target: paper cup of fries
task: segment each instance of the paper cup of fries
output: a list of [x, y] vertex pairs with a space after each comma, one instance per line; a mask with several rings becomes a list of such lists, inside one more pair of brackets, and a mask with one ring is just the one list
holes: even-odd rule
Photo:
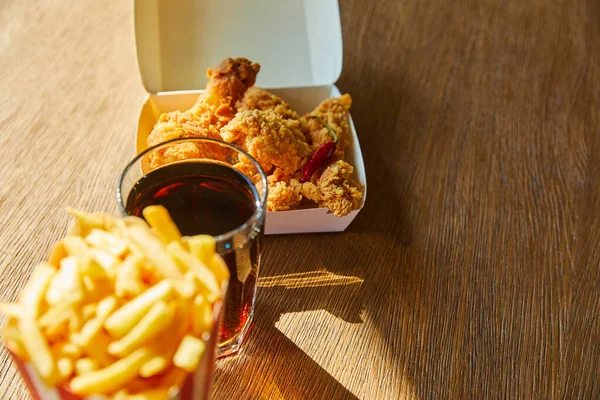
[[0, 304], [0, 310], [8, 317], [3, 341], [13, 358], [34, 399], [128, 399], [132, 400], [177, 399], [208, 399], [212, 383], [222, 302], [229, 277], [227, 266], [215, 252], [215, 242], [211, 236], [182, 237], [163, 206], [150, 206], [144, 210], [145, 221], [135, 217], [115, 218], [105, 215], [92, 215], [70, 210], [77, 219], [69, 235], [55, 245], [47, 262], [35, 268], [30, 280], [15, 304]]

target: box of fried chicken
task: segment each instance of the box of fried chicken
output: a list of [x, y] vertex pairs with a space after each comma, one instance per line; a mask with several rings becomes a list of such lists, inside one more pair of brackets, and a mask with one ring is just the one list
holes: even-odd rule
[[191, 0], [172, 2], [156, 0], [135, 0], [135, 34], [139, 71], [148, 95], [141, 109], [137, 128], [136, 149], [138, 154], [149, 147], [171, 139], [186, 137], [209, 137], [234, 143], [255, 158], [268, 177], [269, 190], [265, 234], [276, 234], [344, 231], [365, 204], [367, 186], [364, 164], [356, 131], [349, 112], [352, 101], [350, 93], [342, 95], [334, 83], [342, 71], [342, 41], [339, 8], [336, 0], [264, 0], [259, 2]]

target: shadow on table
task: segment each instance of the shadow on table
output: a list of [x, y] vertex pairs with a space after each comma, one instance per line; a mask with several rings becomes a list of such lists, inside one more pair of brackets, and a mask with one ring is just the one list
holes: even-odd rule
[[[240, 354], [219, 361], [217, 377], [214, 386], [215, 393], [230, 393], [232, 398], [288, 399], [314, 399], [318, 398], [349, 399], [358, 399], [274, 325], [283, 314], [314, 310], [326, 310], [332, 314], [348, 322], [360, 323], [361, 302], [358, 295], [363, 280], [357, 277], [339, 275], [323, 270], [309, 272], [293, 273], [259, 279], [260, 292], [256, 307], [254, 323], [244, 347]], [[350, 299], [344, 303], [336, 301], [341, 298]], [[236, 382], [236, 388], [231, 387], [232, 382]]]

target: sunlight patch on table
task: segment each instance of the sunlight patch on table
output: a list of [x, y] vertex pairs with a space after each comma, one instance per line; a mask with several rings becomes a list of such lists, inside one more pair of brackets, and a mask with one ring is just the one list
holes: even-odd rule
[[364, 323], [352, 323], [344, 321], [325, 310], [306, 311], [284, 314], [275, 326], [281, 332], [338, 382], [359, 399], [372, 399], [375, 392], [383, 398], [406, 399], [416, 399], [409, 377], [400, 376], [402, 368], [394, 363], [390, 350], [367, 314], [363, 316]]
[[258, 279], [258, 287], [262, 288], [273, 287], [283, 287], [289, 289], [312, 287], [316, 287], [333, 286], [354, 284], [363, 282], [363, 279], [353, 276], [349, 276], [337, 275], [324, 269], [322, 270], [281, 275], [269, 277], [262, 277]]

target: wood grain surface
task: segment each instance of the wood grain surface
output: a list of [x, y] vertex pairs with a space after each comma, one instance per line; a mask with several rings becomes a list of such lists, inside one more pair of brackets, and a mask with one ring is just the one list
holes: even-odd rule
[[[214, 399], [484, 399], [489, 398], [600, 399], [600, 5], [597, 0], [403, 0], [373, 1], [345, 0], [340, 2], [344, 43], [344, 66], [338, 87], [355, 98], [352, 112], [365, 158], [369, 187], [368, 203], [346, 233], [267, 237], [253, 328], [241, 354], [218, 362]], [[64, 206], [117, 213], [113, 188], [122, 167], [133, 155], [134, 125], [144, 94], [135, 63], [131, 1], [0, 0], [0, 252], [0, 301], [14, 300], [36, 263], [45, 258], [52, 242], [62, 236], [70, 222]], [[29, 399], [5, 351], [0, 354], [0, 398]]]

